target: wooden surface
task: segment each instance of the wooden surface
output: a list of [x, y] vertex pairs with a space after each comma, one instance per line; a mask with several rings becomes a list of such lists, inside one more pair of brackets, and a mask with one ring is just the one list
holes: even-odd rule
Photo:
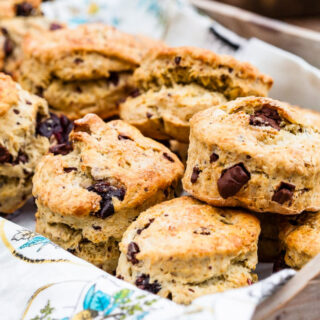
[[190, 2], [210, 16], [215, 20], [243, 37], [247, 38], [256, 37], [269, 43], [298, 55], [317, 67], [320, 68], [320, 32], [315, 31], [265, 17], [228, 5], [214, 1], [208, 0], [189, 0]]
[[320, 320], [320, 253], [305, 266], [291, 279], [271, 296], [258, 306], [252, 320], [305, 320]]

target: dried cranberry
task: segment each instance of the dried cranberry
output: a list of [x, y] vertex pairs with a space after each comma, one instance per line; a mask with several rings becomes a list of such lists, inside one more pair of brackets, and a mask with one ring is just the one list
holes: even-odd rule
[[4, 147], [5, 146], [0, 145], [0, 163], [11, 163], [12, 161], [12, 157], [8, 150]]
[[55, 155], [66, 155], [72, 151], [73, 151], [73, 148], [70, 142], [68, 142], [66, 143], [58, 144], [51, 147], [50, 147], [49, 151]]
[[130, 242], [130, 244], [128, 246], [127, 256], [127, 260], [133, 264], [135, 264], [139, 263], [139, 260], [137, 260], [136, 255], [137, 254], [140, 252], [139, 246], [134, 242]]
[[89, 187], [87, 190], [99, 194], [102, 198], [100, 202], [100, 210], [96, 212], [93, 213], [93, 215], [98, 217], [104, 219], [110, 216], [114, 213], [114, 208], [112, 200], [113, 196], [117, 198], [121, 201], [123, 201], [125, 196], [126, 191], [123, 187], [119, 188], [112, 186], [107, 182], [103, 181], [100, 181], [95, 184]]
[[49, 27], [50, 31], [53, 31], [58, 30], [63, 28], [63, 26], [57, 23], [51, 23], [50, 28]]
[[42, 120], [40, 115], [38, 115], [37, 120], [37, 124], [36, 133], [45, 137], [50, 138], [51, 136], [55, 136], [56, 140], [57, 140], [58, 144], [64, 144], [68, 142], [69, 140], [69, 135], [73, 128], [73, 122], [69, 120], [66, 116], [63, 115], [59, 117], [56, 115], [52, 113], [50, 113], [50, 118], [45, 120], [41, 121]]
[[139, 288], [150, 292], [156, 294], [161, 290], [161, 286], [156, 279], [156, 281], [150, 284], [150, 276], [146, 274], [142, 274], [136, 279], [135, 284], [138, 288]]
[[31, 15], [33, 11], [33, 6], [29, 3], [25, 1], [26, 2], [22, 2], [18, 4], [17, 3], [15, 8], [16, 10], [16, 16], [24, 16], [26, 17]]
[[164, 158], [166, 158], [168, 161], [173, 162], [174, 162], [174, 160], [168, 153], [164, 152], [163, 154]]

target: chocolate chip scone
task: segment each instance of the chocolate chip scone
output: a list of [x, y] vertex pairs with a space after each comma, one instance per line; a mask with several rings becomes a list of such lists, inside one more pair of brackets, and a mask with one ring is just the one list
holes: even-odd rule
[[14, 82], [10, 77], [0, 73], [0, 212], [8, 214], [12, 213], [24, 204], [27, 199], [31, 196], [32, 182], [32, 178], [35, 167], [42, 155], [47, 152], [49, 146], [49, 142], [48, 138], [42, 135], [37, 129], [39, 119], [45, 119], [49, 117], [47, 104], [44, 100], [21, 89], [20, 85]]
[[20, 16], [25, 17], [33, 16], [37, 16], [42, 14], [40, 8], [40, 7], [42, 0], [0, 0], [0, 19], [7, 18], [11, 18]]
[[280, 226], [280, 231], [279, 236], [284, 254], [284, 260], [287, 265], [295, 269], [301, 269], [307, 262], [320, 253], [320, 212], [316, 212], [314, 213], [303, 213], [299, 215], [288, 217], [284, 220]]
[[320, 159], [318, 152], [320, 145], [320, 135], [319, 116], [306, 110], [291, 106], [285, 103], [267, 98], [246, 97], [238, 99], [229, 103], [203, 111], [194, 116], [191, 121], [191, 130], [187, 166], [183, 181], [184, 189], [195, 197], [213, 205], [222, 206], [241, 206], [257, 212], [270, 212], [282, 214], [298, 214], [305, 210], [316, 211], [320, 209]]
[[118, 277], [134, 284], [141, 288], [173, 300], [178, 303], [188, 304], [194, 299], [202, 295], [219, 292], [229, 289], [248, 285], [257, 280], [256, 274], [252, 273], [257, 263], [257, 244], [260, 231], [259, 221], [255, 217], [240, 210], [215, 208], [188, 197], [181, 197], [157, 205], [143, 212], [136, 221], [132, 223], [125, 233], [120, 244], [121, 254], [117, 271]]
[[188, 142], [190, 128], [189, 121], [192, 116], [200, 111], [238, 97], [251, 95], [260, 96], [266, 96], [272, 84], [272, 79], [265, 75], [261, 74], [253, 67], [247, 63], [242, 63], [229, 56], [220, 56], [210, 51], [193, 47], [161, 48], [151, 49], [140, 67], [135, 71], [133, 80], [137, 89], [136, 93], [133, 97], [129, 97], [120, 107], [120, 115], [122, 119], [137, 127], [145, 134], [153, 138], [161, 140], [175, 139], [181, 142]]
[[0, 19], [0, 48], [3, 48], [0, 51], [0, 67], [2, 71], [12, 76], [16, 79], [18, 75], [18, 70], [23, 58], [22, 49], [22, 42], [26, 35], [31, 34], [36, 36], [43, 32], [51, 30], [54, 31], [63, 28], [64, 25], [49, 20], [44, 17], [16, 17], [18, 18], [4, 19]]
[[179, 187], [179, 182], [183, 173], [183, 166], [175, 154], [161, 144], [143, 136], [137, 129], [120, 120], [105, 123], [97, 115], [89, 114], [82, 119], [75, 121], [75, 129], [70, 135], [73, 150], [60, 155], [58, 150], [53, 154], [49, 154], [43, 157], [37, 168], [34, 180], [33, 194], [38, 208], [36, 230], [69, 251], [112, 273], [116, 267], [119, 254], [118, 243], [127, 227], [140, 213], [156, 203], [172, 198]]
[[79, 26], [73, 29], [64, 29], [31, 37], [26, 40], [23, 47], [24, 57], [19, 76], [19, 80], [24, 88], [45, 98], [54, 112], [65, 114], [70, 118], [75, 119], [94, 112], [104, 119], [118, 114], [118, 102], [132, 92], [131, 77], [133, 72], [140, 63], [148, 48], [156, 45], [154, 41], [147, 41], [143, 38], [130, 35], [121, 32], [112, 27], [101, 24], [89, 24]]

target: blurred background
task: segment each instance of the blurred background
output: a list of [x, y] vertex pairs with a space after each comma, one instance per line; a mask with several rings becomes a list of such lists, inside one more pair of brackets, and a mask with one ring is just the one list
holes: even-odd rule
[[294, 24], [308, 28], [320, 31], [320, 0], [217, 0], [220, 2], [228, 4], [251, 11], [265, 16], [275, 18]]

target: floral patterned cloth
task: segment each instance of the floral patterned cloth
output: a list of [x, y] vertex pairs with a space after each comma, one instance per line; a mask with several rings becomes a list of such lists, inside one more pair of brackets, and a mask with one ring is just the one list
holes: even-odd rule
[[98, 320], [107, 319], [122, 320], [126, 319], [143, 320], [156, 319], [163, 320], [184, 319], [188, 320], [203, 319], [249, 319], [257, 303], [275, 291], [277, 286], [283, 283], [294, 274], [294, 270], [285, 270], [267, 279], [249, 287], [220, 294], [205, 296], [197, 299], [188, 307], [181, 306], [135, 287], [108, 274], [103, 271], [65, 251], [41, 235], [17, 225], [0, 217], [0, 319], [9, 320]]
[[[0, 218], [0, 319], [10, 320], [23, 319], [32, 320], [121, 319], [199, 320], [250, 319], [256, 305], [273, 292], [296, 273], [292, 270], [283, 270], [249, 287], [218, 294], [205, 296], [197, 299], [188, 307], [179, 306], [169, 301], [140, 290], [107, 274], [101, 270], [61, 249], [44, 237], [33, 232], [35, 208], [30, 203], [9, 218], [18, 224]], [[48, 17], [65, 22], [72, 26], [88, 22], [102, 22], [111, 24], [126, 32], [140, 33], [160, 39], [173, 46], [184, 45], [192, 45], [211, 49], [219, 53], [231, 54], [242, 60], [250, 61], [262, 71], [271, 75], [276, 82], [270, 96], [312, 108], [319, 94], [320, 80], [320, 71], [299, 58], [256, 39], [245, 40], [203, 15], [199, 14], [183, 0], [56, 0], [43, 3], [43, 11]], [[300, 80], [294, 82], [293, 76]]]

